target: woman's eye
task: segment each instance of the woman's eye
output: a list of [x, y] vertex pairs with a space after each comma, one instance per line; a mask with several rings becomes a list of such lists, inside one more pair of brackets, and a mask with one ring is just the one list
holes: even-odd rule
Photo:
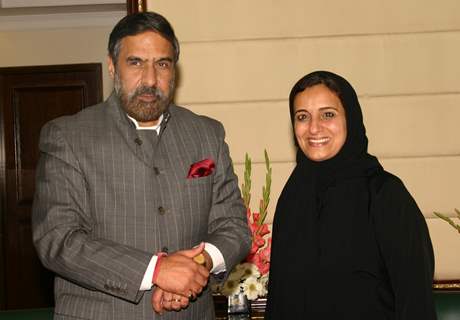
[[297, 118], [297, 121], [305, 121], [309, 119], [307, 118], [309, 118], [307, 114], [298, 114], [296, 118]]
[[335, 113], [330, 111], [326, 111], [328, 112], [324, 112], [323, 115], [323, 119], [330, 119], [334, 117], [335, 117]]

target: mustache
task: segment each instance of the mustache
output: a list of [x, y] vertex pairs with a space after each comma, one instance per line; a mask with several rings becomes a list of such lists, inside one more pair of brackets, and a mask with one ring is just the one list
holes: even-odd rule
[[129, 101], [130, 100], [144, 94], [154, 95], [156, 99], [163, 99], [166, 97], [165, 96], [161, 90], [157, 87], [152, 87], [143, 86], [136, 88], [136, 89], [133, 93], [128, 96]]

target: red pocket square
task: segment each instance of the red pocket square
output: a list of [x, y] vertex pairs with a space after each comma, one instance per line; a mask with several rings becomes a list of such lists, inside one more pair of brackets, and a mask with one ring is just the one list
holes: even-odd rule
[[213, 171], [215, 167], [215, 162], [211, 159], [205, 159], [191, 165], [187, 177], [188, 179], [192, 178], [196, 178], [203, 177], [210, 175]]

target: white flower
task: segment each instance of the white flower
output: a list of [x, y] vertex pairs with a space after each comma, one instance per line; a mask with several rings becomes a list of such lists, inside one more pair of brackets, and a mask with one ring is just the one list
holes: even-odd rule
[[221, 289], [221, 293], [226, 296], [231, 296], [240, 292], [240, 279], [230, 279], [230, 278], [226, 280], [222, 288]]
[[259, 295], [263, 292], [264, 289], [262, 284], [260, 283], [256, 277], [248, 277], [243, 283], [242, 287], [244, 292], [249, 300], [253, 300], [257, 299]]
[[242, 263], [235, 266], [235, 267], [230, 273], [224, 284], [220, 288], [215, 286], [215, 290], [226, 296], [231, 296], [237, 294], [242, 290], [248, 298], [250, 300], [254, 300], [258, 298], [258, 296], [263, 296], [267, 294], [268, 273], [262, 277], [256, 265], [252, 263]]
[[229, 280], [237, 280], [237, 281], [241, 280], [245, 272], [245, 269], [240, 266], [242, 265], [238, 264], [231, 272], [228, 277]]
[[261, 294], [259, 295], [264, 296], [268, 294], [268, 281], [269, 277], [267, 273], [266, 275], [262, 276], [259, 280], [263, 288]]
[[247, 279], [251, 277], [258, 278], [260, 277], [260, 273], [256, 265], [252, 263], [244, 263], [240, 265], [240, 267], [243, 271], [243, 273], [241, 277], [241, 280]]

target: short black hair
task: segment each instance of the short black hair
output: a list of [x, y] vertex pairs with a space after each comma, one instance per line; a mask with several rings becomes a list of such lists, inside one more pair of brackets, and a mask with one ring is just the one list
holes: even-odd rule
[[172, 27], [166, 18], [159, 14], [154, 12], [140, 12], [131, 15], [127, 15], [116, 24], [109, 37], [108, 50], [109, 55], [116, 66], [121, 45], [121, 41], [124, 37], [136, 35], [148, 31], [152, 31], [157, 33], [169, 41], [173, 48], [174, 52], [174, 62], [178, 62], [180, 50], [179, 44]]

